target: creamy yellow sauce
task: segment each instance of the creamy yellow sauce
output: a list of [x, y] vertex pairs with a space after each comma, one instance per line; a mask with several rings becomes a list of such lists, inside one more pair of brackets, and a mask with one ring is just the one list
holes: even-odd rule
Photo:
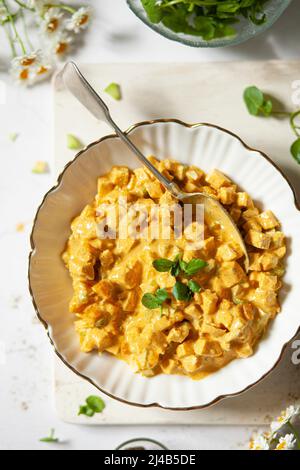
[[[219, 226], [205, 223], [203, 227], [204, 239], [198, 246], [190, 226], [186, 227], [184, 234], [180, 239], [176, 239], [172, 231], [170, 240], [150, 238], [100, 239], [97, 227], [105, 221], [107, 228], [118, 233], [118, 229], [98, 207], [103, 204], [116, 204], [120, 197], [126, 197], [129, 205], [141, 203], [147, 206], [173, 204], [175, 200], [144, 167], [133, 171], [125, 167], [113, 167], [110, 173], [99, 178], [96, 198], [72, 223], [72, 231], [63, 258], [73, 280], [74, 295], [70, 304], [70, 312], [76, 315], [75, 324], [79, 336], [82, 351], [88, 353], [95, 350], [100, 353], [107, 352], [127, 362], [135, 371], [149, 377], [160, 373], [171, 374], [183, 374], [198, 380], [221, 368], [236, 358], [245, 358], [252, 355], [256, 344], [263, 334], [267, 326], [280, 310], [278, 292], [282, 284], [280, 279], [284, 273], [283, 262], [286, 252], [285, 239], [276, 216], [269, 210], [262, 212], [256, 207], [248, 194], [242, 191], [224, 175], [216, 169], [207, 175], [198, 168], [184, 165], [172, 160], [159, 161], [150, 157], [157, 168], [187, 192], [204, 192], [218, 199], [236, 222], [246, 243], [250, 261], [250, 268], [247, 274], [244, 268], [244, 257], [241, 250]], [[185, 263], [197, 258], [206, 261], [205, 267], [192, 276], [186, 276], [181, 271], [176, 278], [169, 272], [158, 272], [153, 265], [154, 261], [161, 258], [173, 260], [179, 255]], [[186, 285], [192, 279], [201, 288], [188, 300], [176, 300], [172, 291], [177, 280]], [[142, 304], [143, 296], [148, 293], [156, 294], [157, 289], [165, 289], [169, 296], [161, 308], [149, 309]], [[191, 251], [190, 244], [195, 242], [195, 247]]]

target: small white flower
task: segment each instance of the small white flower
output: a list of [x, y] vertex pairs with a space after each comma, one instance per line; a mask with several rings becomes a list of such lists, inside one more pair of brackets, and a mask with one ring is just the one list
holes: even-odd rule
[[41, 62], [42, 60], [42, 52], [41, 50], [37, 50], [21, 56], [15, 57], [12, 61], [12, 68], [22, 68], [31, 67], [36, 64]]
[[250, 442], [250, 449], [253, 450], [270, 450], [270, 446], [266, 435], [264, 434], [255, 434]]
[[275, 432], [285, 425], [295, 417], [299, 415], [300, 411], [300, 407], [290, 406], [274, 421], [271, 424], [271, 430], [273, 433]]
[[295, 436], [292, 434], [287, 434], [286, 436], [282, 437], [280, 437], [279, 442], [276, 447], [275, 450], [291, 450], [295, 448], [296, 442]]
[[83, 30], [87, 28], [91, 20], [91, 9], [87, 7], [82, 7], [76, 11], [68, 21], [67, 24], [67, 29], [77, 34], [81, 32]]
[[38, 50], [29, 54], [17, 57], [12, 60], [11, 67], [11, 73], [14, 78], [21, 84], [28, 86], [32, 85], [38, 81], [48, 77], [52, 72], [52, 65], [46, 61], [43, 56], [42, 51]]
[[43, 17], [41, 21], [41, 30], [48, 35], [52, 35], [55, 34], [63, 28], [63, 18], [64, 16], [60, 9], [56, 8], [49, 8], [51, 9], [47, 10]]
[[73, 43], [73, 38], [65, 32], [61, 32], [55, 37], [53, 42], [50, 47], [51, 53], [55, 54], [58, 58], [59, 57], [63, 56], [70, 52], [72, 41]]

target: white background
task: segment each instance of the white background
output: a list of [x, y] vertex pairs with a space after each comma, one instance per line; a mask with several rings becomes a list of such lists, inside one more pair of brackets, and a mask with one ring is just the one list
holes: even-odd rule
[[[171, 449], [238, 449], [244, 447], [253, 430], [240, 427], [112, 427], [98, 428], [73, 426], [60, 422], [56, 417], [53, 404], [52, 377], [52, 351], [43, 329], [36, 321], [27, 290], [27, 261], [29, 249], [28, 237], [35, 211], [43, 195], [56, 179], [54, 172], [49, 175], [32, 175], [31, 170], [37, 160], [47, 160], [53, 169], [52, 100], [50, 83], [29, 90], [23, 90], [13, 85], [5, 72], [6, 62], [1, 56], [6, 46], [4, 36], [0, 36], [0, 80], [4, 81], [6, 91], [0, 83], [0, 159], [1, 163], [0, 188], [0, 320], [0, 449], [44, 449], [50, 447], [38, 441], [53, 427], [62, 441], [50, 449], [112, 449], [125, 440], [132, 437], [148, 436], [162, 441]], [[206, 61], [257, 60], [299, 58], [300, 30], [300, 1], [295, 0], [277, 24], [267, 33], [243, 45], [232, 48], [213, 50], [197, 50], [168, 41], [147, 28], [128, 10], [125, 0], [94, 0], [95, 19], [82, 48], [77, 52], [76, 61], [89, 63], [130, 61], [134, 62], [153, 61]], [[26, 224], [24, 232], [18, 233], [15, 226], [20, 223]], [[15, 132], [20, 135], [14, 144], [8, 136]]]

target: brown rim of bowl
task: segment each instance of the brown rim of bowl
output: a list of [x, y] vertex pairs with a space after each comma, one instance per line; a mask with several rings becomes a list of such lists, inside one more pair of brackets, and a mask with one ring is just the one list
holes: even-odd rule
[[[80, 151], [64, 168], [58, 178], [56, 185], [51, 188], [45, 195], [38, 209], [34, 219], [32, 231], [30, 237], [31, 251], [29, 255], [28, 275], [29, 289], [31, 298], [37, 317], [44, 326], [51, 344], [55, 353], [66, 366], [78, 376], [84, 379], [97, 388], [100, 392], [113, 399], [125, 404], [141, 408], [158, 408], [173, 411], [187, 411], [205, 409], [217, 403], [226, 398], [230, 398], [238, 396], [252, 388], [263, 380], [275, 369], [282, 359], [284, 353], [288, 345], [300, 332], [300, 326], [290, 340], [283, 345], [280, 355], [272, 368], [268, 371], [259, 379], [242, 390], [231, 394], [221, 395], [210, 402], [204, 405], [188, 407], [164, 407], [158, 403], [142, 404], [128, 401], [113, 395], [102, 389], [91, 379], [78, 371], [64, 359], [56, 348], [50, 335], [48, 323], [42, 318], [35, 301], [30, 278], [31, 266], [31, 262], [35, 247], [33, 239], [36, 224], [38, 216], [47, 198], [53, 191], [59, 187], [66, 171], [82, 154], [90, 148], [106, 140], [120, 138], [115, 134], [111, 134], [103, 137], [97, 141], [93, 142]], [[297, 202], [296, 193], [288, 178], [278, 166], [264, 153], [247, 145], [241, 138], [232, 132], [219, 126], [208, 123], [201, 123], [189, 124], [178, 119], [157, 119], [153, 120], [143, 121], [130, 126], [124, 133], [128, 134], [140, 127], [162, 123], [174, 123], [191, 129], [203, 126], [215, 128], [230, 135], [238, 140], [249, 151], [258, 153], [264, 158], [278, 171], [288, 184], [294, 197], [294, 202], [296, 209], [300, 211], [300, 204]]]

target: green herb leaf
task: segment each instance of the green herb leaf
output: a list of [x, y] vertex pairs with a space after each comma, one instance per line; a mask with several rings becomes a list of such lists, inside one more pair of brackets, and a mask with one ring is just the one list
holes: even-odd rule
[[106, 87], [104, 91], [108, 94], [114, 99], [118, 101], [120, 101], [122, 98], [122, 94], [120, 85], [116, 83], [111, 83]]
[[187, 263], [187, 265], [184, 271], [188, 276], [192, 276], [196, 274], [208, 265], [207, 262], [201, 259], [194, 259]]
[[173, 294], [176, 299], [176, 300], [183, 301], [188, 301], [191, 299], [192, 295], [190, 288], [185, 284], [184, 284], [180, 282], [178, 280], [173, 288]]
[[78, 414], [78, 416], [83, 415], [87, 416], [88, 417], [93, 417], [95, 414], [95, 412], [90, 408], [86, 405], [82, 405], [84, 406], [80, 406]]
[[244, 94], [244, 100], [248, 110], [251, 115], [257, 116], [261, 114], [267, 117], [272, 113], [273, 108], [273, 104], [270, 99], [266, 99], [263, 93], [260, 89], [255, 86], [252, 86], [245, 89]]
[[71, 150], [79, 150], [83, 148], [84, 147], [82, 143], [78, 138], [71, 134], [68, 134], [67, 137], [67, 147]]
[[141, 0], [143, 6], [151, 22], [155, 24], [160, 22], [163, 17], [163, 12], [162, 12], [158, 3], [157, 0]]
[[156, 259], [153, 263], [154, 268], [159, 272], [169, 272], [172, 267], [173, 267], [174, 263], [171, 261], [170, 260], [161, 258], [162, 259]]
[[166, 289], [164, 288], [160, 289], [158, 289], [156, 293], [156, 298], [162, 303], [166, 301], [169, 297], [169, 295]]
[[191, 280], [188, 282], [188, 286], [190, 290], [194, 293], [196, 293], [200, 292], [201, 288], [201, 287], [196, 281], [192, 280]]
[[161, 302], [155, 295], [150, 293], [146, 293], [142, 298], [142, 304], [147, 308], [153, 310], [151, 309], [156, 309], [160, 307], [162, 303]]
[[143, 6], [151, 23], [157, 24], [161, 22], [165, 27], [177, 33], [183, 33], [195, 36], [199, 36], [208, 41], [218, 38], [223, 38], [236, 35], [236, 30], [232, 25], [239, 22], [242, 17], [257, 25], [261, 25], [267, 21], [264, 5], [269, 0], [177, 0], [173, 1], [167, 0], [140, 0]]
[[93, 410], [96, 413], [101, 413], [105, 408], [105, 404], [103, 400], [103, 399], [98, 396], [89, 396], [86, 400], [86, 402], [89, 408]]
[[291, 153], [293, 157], [299, 165], [300, 163], [300, 138], [299, 138], [292, 144], [291, 149]]
[[83, 415], [87, 417], [92, 417], [97, 413], [102, 413], [105, 408], [105, 402], [100, 397], [92, 395], [93, 396], [89, 396], [86, 400], [86, 404], [79, 407], [78, 416]]
[[165, 288], [161, 289], [158, 289], [155, 294], [147, 293], [143, 296], [142, 300], [142, 304], [147, 308], [153, 310], [151, 309], [156, 309], [160, 307], [162, 307], [163, 303], [169, 298], [169, 295]]
[[49, 436], [44, 438], [40, 439], [40, 442], [47, 443], [55, 443], [59, 442], [59, 439], [55, 437], [55, 430], [53, 429], [51, 429], [50, 434]]

